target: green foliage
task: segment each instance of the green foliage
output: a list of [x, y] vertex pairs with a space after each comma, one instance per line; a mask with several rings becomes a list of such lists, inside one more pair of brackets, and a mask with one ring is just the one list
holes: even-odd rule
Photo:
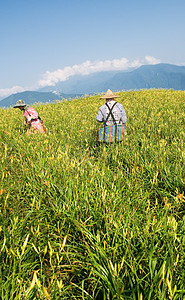
[[67, 102], [59, 102], [55, 104], [35, 105], [36, 109], [42, 117], [48, 130], [47, 135], [38, 134], [28, 135], [24, 129], [22, 112], [14, 109], [0, 110], [0, 162], [0, 281], [0, 298], [9, 300], [22, 299], [170, 299], [185, 299], [185, 264], [185, 241], [184, 237], [185, 227], [185, 196], [184, 192], [185, 180], [185, 156], [184, 147], [185, 135], [184, 131], [185, 119], [185, 92], [166, 90], [145, 90], [132, 92], [120, 92], [120, 101], [126, 110], [128, 119], [124, 142], [110, 145], [98, 144], [97, 137], [99, 125], [95, 119], [99, 106], [103, 104], [98, 95]]

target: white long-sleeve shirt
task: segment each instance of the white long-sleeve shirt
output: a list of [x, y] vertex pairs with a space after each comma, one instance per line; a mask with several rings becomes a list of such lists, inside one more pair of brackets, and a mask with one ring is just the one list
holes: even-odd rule
[[[127, 120], [126, 112], [125, 112], [124, 108], [121, 103], [116, 103], [112, 111], [114, 117], [117, 124], [125, 124]], [[106, 123], [106, 125], [105, 123], [107, 117], [109, 113], [109, 109], [108, 108], [105, 104], [100, 107], [96, 117], [96, 120], [99, 122], [103, 122], [104, 125], [108, 126], [114, 124], [113, 118], [112, 118], [111, 114], [110, 114], [108, 119]], [[108, 101], [107, 103], [110, 108], [110, 110], [116, 101], [114, 100], [110, 100], [112, 101]]]

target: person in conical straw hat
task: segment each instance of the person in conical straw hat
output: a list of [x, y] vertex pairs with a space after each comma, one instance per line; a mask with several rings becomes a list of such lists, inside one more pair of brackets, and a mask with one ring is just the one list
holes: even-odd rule
[[[109, 88], [103, 97], [102, 95], [100, 98], [101, 99], [106, 99], [106, 103], [100, 107], [96, 117], [96, 120], [99, 122], [104, 122], [102, 123], [106, 126], [114, 124], [114, 123], [118, 124], [126, 124], [127, 118], [127, 116], [124, 107], [119, 103], [115, 101], [115, 98], [117, 98], [121, 96], [114, 94]], [[114, 115], [115, 122], [114, 121], [111, 114], [109, 114], [109, 107], [110, 109], [113, 107], [112, 111], [113, 117]], [[107, 118], [108, 114], [109, 116], [107, 120]]]
[[23, 113], [25, 118], [25, 120], [24, 125], [28, 125], [28, 129], [27, 133], [46, 133], [46, 128], [43, 122], [34, 108], [30, 107], [24, 101], [20, 99], [20, 100], [16, 101], [18, 102], [12, 107], [17, 108], [24, 112]]
[[[116, 102], [115, 98], [121, 97], [119, 95], [115, 94], [114, 94], [109, 88], [105, 94], [106, 95], [101, 96], [100, 99], [106, 99], [106, 103], [100, 107], [96, 117], [96, 120], [101, 123], [103, 123], [104, 129], [104, 131], [106, 126], [115, 125], [117, 126], [117, 130], [119, 129], [117, 125], [122, 125], [122, 130], [124, 130], [126, 128], [127, 116], [124, 108], [123, 105], [117, 102]], [[100, 142], [100, 138], [99, 136], [99, 140]], [[122, 138], [123, 140], [123, 135]]]

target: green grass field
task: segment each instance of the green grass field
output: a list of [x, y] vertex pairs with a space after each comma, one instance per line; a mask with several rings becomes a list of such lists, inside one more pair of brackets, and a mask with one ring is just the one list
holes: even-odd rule
[[6, 300], [29, 299], [94, 299], [98, 300], [121, 299], [148, 300], [161, 299], [185, 299], [185, 140], [185, 92], [169, 90], [144, 90], [140, 91], [120, 92], [119, 102], [123, 104], [128, 118], [124, 141], [118, 144], [104, 145], [97, 142], [98, 129], [101, 125], [95, 120], [98, 109], [104, 102], [97, 96], [89, 96], [85, 98], [43, 105], [33, 105], [43, 119], [48, 130], [47, 135], [38, 134], [28, 135], [25, 130], [23, 113], [17, 109], [0, 109], [0, 261], [0, 299]]

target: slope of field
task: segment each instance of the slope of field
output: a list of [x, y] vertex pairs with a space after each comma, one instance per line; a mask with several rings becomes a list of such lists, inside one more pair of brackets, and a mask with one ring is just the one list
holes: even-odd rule
[[48, 130], [47, 135], [26, 135], [22, 111], [13, 109], [0, 109], [0, 116], [0, 278], [1, 282], [0, 291], [0, 299], [153, 299], [184, 299], [185, 293], [185, 219], [184, 215], [185, 205], [185, 134], [184, 130], [185, 120], [185, 92], [168, 90], [147, 90], [149, 91], [121, 92], [119, 102], [123, 104], [129, 118], [123, 143], [108, 145], [99, 145], [97, 141], [97, 131], [100, 126], [95, 119], [99, 106], [104, 103], [96, 95], [68, 102], [59, 102], [55, 104], [35, 105], [36, 109], [45, 122]]

